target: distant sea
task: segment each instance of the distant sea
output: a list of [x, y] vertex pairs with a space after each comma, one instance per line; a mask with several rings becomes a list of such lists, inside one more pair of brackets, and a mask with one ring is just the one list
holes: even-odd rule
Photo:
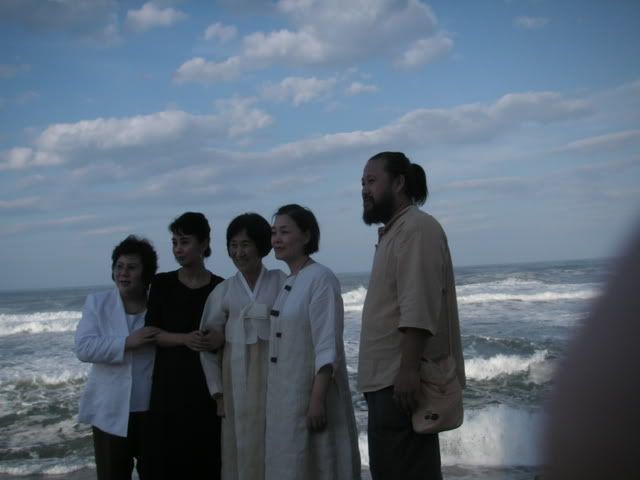
[[[608, 261], [591, 260], [466, 267], [455, 269], [468, 384], [465, 394], [465, 421], [460, 429], [440, 434], [444, 474], [447, 479], [513, 480], [534, 478], [541, 471], [539, 443], [545, 398], [550, 391], [553, 371], [570, 338], [594, 299], [601, 291], [608, 274]], [[77, 423], [78, 401], [88, 374], [88, 365], [78, 361], [72, 352], [73, 336], [87, 294], [107, 286], [23, 291], [0, 292], [0, 479], [31, 478], [93, 478], [93, 452], [90, 427]], [[362, 396], [354, 390], [361, 315], [369, 274], [340, 274], [345, 310], [345, 344], [354, 406], [360, 431], [360, 446], [363, 464], [368, 465], [366, 433], [366, 405]]]

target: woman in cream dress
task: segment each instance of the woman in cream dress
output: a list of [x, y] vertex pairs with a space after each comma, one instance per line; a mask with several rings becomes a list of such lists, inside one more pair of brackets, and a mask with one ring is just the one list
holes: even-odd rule
[[284, 205], [277, 211], [272, 229], [272, 245], [277, 259], [286, 262], [291, 272], [274, 303], [271, 319], [271, 329], [267, 397], [266, 480], [348, 480], [360, 478], [360, 462], [356, 426], [347, 375], [343, 341], [343, 306], [339, 281], [328, 268], [314, 261], [310, 256], [318, 250], [320, 233], [316, 219], [311, 211], [298, 205]]
[[238, 269], [237, 273], [217, 286], [207, 299], [201, 322], [201, 330], [206, 331], [211, 329], [224, 332], [225, 342], [222, 352], [201, 352], [201, 360], [210, 393], [217, 401], [219, 415], [224, 417], [222, 423], [222, 480], [261, 480], [265, 478], [265, 416], [269, 341], [270, 329], [269, 312], [286, 276], [281, 270], [267, 270], [262, 264], [262, 260], [271, 250], [271, 227], [265, 219], [254, 213], [247, 213], [234, 218], [227, 230], [227, 248], [230, 257]]

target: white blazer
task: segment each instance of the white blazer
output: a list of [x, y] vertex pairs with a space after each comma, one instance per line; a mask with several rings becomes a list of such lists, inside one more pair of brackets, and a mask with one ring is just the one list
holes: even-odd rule
[[145, 385], [144, 390], [150, 393], [152, 372], [155, 355], [155, 347], [147, 347], [125, 352], [125, 341], [130, 332], [123, 304], [118, 289], [113, 290], [89, 294], [84, 305], [83, 313], [75, 334], [74, 352], [80, 361], [93, 363], [80, 404], [79, 421], [93, 425], [108, 433], [123, 437], [127, 436], [132, 384], [132, 357], [136, 355], [136, 364], [140, 363], [144, 365], [142, 378], [135, 378], [136, 385], [143, 381]]

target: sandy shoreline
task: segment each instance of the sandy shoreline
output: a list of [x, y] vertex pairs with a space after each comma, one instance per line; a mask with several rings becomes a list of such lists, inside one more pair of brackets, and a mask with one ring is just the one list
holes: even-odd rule
[[[96, 480], [96, 475], [95, 468], [84, 468], [76, 471], [57, 475], [40, 474], [24, 475], [25, 476], [17, 475], [0, 474], [0, 480]], [[363, 469], [362, 474], [362, 480], [370, 480], [371, 478], [368, 469]], [[132, 478], [135, 480], [139, 479], [135, 473]]]

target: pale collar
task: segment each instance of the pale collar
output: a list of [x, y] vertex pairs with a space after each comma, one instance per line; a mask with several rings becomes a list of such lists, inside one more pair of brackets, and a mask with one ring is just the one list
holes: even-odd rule
[[260, 287], [266, 270], [261, 263], [261, 268], [260, 273], [256, 282], [254, 289], [252, 290], [248, 284], [243, 274], [239, 270], [236, 275], [238, 276], [246, 292], [251, 300], [255, 300], [255, 299]]

